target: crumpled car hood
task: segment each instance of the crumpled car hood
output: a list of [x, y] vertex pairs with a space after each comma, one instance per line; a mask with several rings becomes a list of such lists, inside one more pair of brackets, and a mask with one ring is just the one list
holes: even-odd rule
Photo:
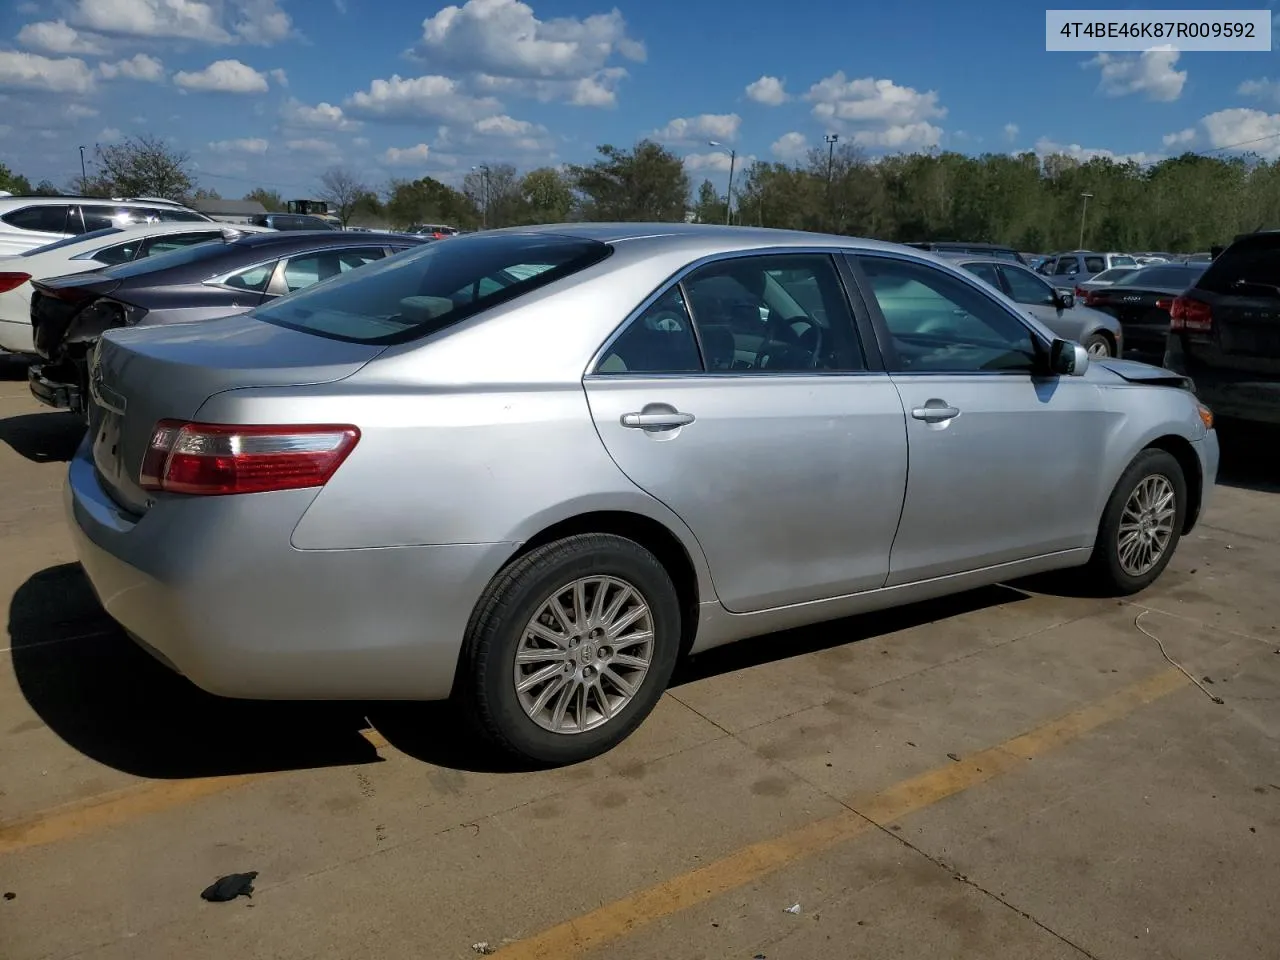
[[1137, 361], [1114, 358], [1092, 360], [1091, 366], [1099, 367], [1127, 382], [1174, 387], [1191, 390], [1192, 382], [1189, 378], [1168, 369]]

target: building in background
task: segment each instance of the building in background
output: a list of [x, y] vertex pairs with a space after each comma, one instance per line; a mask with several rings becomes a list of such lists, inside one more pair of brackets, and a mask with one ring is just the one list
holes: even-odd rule
[[252, 218], [264, 215], [267, 211], [259, 201], [215, 199], [193, 201], [193, 208], [216, 221], [228, 223], [246, 225], [252, 223]]

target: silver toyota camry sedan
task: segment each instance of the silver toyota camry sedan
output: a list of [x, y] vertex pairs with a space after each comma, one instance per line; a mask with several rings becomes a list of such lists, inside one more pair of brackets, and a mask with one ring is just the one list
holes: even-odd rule
[[1175, 373], [1131, 362], [1093, 359], [969, 273], [919, 250], [844, 237], [701, 225], [577, 224], [480, 233], [412, 250], [226, 320], [109, 331], [91, 360], [91, 427], [69, 470], [67, 504], [82, 563], [105, 608], [142, 645], [203, 688], [226, 696], [277, 699], [456, 699], [499, 746], [542, 764], [570, 763], [604, 751], [629, 735], [655, 706], [679, 657], [742, 638], [912, 602], [1038, 572], [1081, 566], [1103, 588], [1126, 595], [1152, 583], [1204, 508], [1219, 462], [1211, 414]]

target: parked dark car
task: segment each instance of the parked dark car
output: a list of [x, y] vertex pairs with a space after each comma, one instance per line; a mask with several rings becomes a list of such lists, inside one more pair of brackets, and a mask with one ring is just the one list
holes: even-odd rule
[[1127, 349], [1156, 362], [1163, 355], [1170, 324], [1170, 311], [1174, 298], [1190, 287], [1199, 279], [1208, 264], [1157, 264], [1139, 269], [1119, 283], [1087, 291], [1084, 300], [1087, 306], [1110, 314], [1121, 322]]
[[250, 217], [250, 223], [256, 226], [265, 227], [281, 231], [337, 231], [339, 228], [329, 221], [317, 216], [294, 214], [267, 213]]
[[1219, 416], [1262, 423], [1280, 424], [1280, 231], [1265, 231], [1239, 238], [1218, 255], [1190, 288], [1172, 301], [1164, 365], [1191, 378], [1200, 397]]
[[395, 234], [363, 235], [329, 230], [311, 233], [297, 232], [260, 233], [202, 243], [143, 260], [33, 283], [31, 314], [35, 350], [43, 360], [29, 368], [29, 386], [34, 396], [46, 405], [83, 412], [86, 406], [88, 354], [104, 330], [116, 327], [199, 321], [246, 312], [278, 297], [421, 244], [426, 238]]
[[908, 242], [907, 246], [940, 254], [960, 254], [1008, 260], [1027, 265], [1020, 253], [1012, 248], [992, 243], [951, 241]]

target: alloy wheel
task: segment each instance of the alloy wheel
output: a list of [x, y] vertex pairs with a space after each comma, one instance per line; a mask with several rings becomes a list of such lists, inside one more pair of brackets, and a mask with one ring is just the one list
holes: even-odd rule
[[1163, 474], [1155, 474], [1146, 477], [1137, 484], [1125, 504], [1118, 529], [1117, 553], [1121, 569], [1130, 577], [1140, 577], [1151, 571], [1162, 559], [1173, 536], [1173, 525], [1176, 514], [1175, 492], [1172, 483]]
[[577, 734], [598, 728], [619, 714], [638, 693], [652, 662], [654, 653], [654, 618], [648, 602], [635, 586], [617, 577], [595, 576], [580, 578], [557, 589], [540, 606], [524, 628], [514, 658], [514, 685], [523, 710], [539, 726], [554, 733]]

